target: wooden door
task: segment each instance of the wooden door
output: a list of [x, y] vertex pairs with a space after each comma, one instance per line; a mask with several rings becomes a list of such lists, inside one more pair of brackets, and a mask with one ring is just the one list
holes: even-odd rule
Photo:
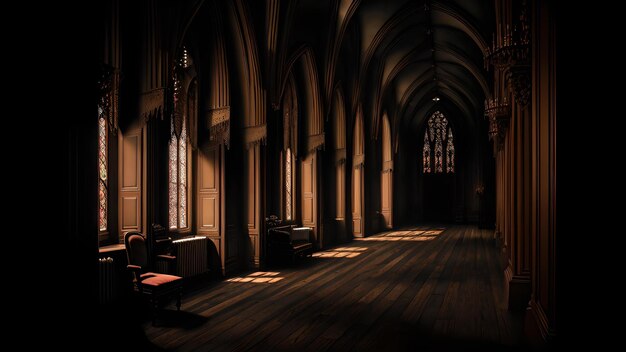
[[392, 228], [392, 203], [393, 202], [392, 195], [392, 181], [393, 183], [392, 176], [393, 174], [391, 169], [382, 171], [381, 179], [381, 212], [383, 216], [385, 224], [384, 223], [385, 228]]
[[363, 175], [362, 164], [357, 164], [353, 169], [353, 189], [352, 193], [353, 199], [352, 208], [353, 230], [353, 235], [356, 237], [363, 237], [363, 226], [362, 222], [363, 204], [362, 200], [363, 196]]
[[318, 212], [317, 205], [317, 175], [316, 152], [312, 152], [303, 159], [301, 163], [301, 208], [301, 217], [303, 226], [311, 227], [314, 240], [318, 245], [317, 212]]
[[197, 153], [198, 173], [197, 182], [196, 207], [197, 211], [196, 222], [196, 226], [198, 235], [205, 235], [211, 240], [219, 258], [220, 271], [224, 272], [226, 256], [224, 251], [225, 246], [222, 228], [223, 221], [221, 192], [222, 188], [222, 162], [223, 158], [221, 145], [217, 145], [206, 149], [200, 148]]

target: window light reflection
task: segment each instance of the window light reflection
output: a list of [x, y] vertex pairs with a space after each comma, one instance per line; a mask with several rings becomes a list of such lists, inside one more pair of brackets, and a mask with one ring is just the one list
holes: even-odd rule
[[284, 277], [279, 277], [280, 272], [256, 272], [251, 274], [250, 274], [245, 277], [234, 277], [226, 280], [227, 282], [248, 283], [274, 283], [280, 281], [284, 279]]
[[425, 241], [429, 241], [434, 239], [440, 235], [445, 231], [445, 228], [436, 228], [438, 229], [426, 230], [418, 230], [392, 231], [384, 233], [379, 234], [374, 236], [362, 238], [355, 238], [355, 240], [364, 241], [414, 241], [418, 242]]
[[339, 248], [334, 248], [324, 251], [317, 252], [312, 254], [312, 257], [323, 258], [353, 258], [358, 256], [364, 251], [368, 249], [367, 247], [337, 247]]

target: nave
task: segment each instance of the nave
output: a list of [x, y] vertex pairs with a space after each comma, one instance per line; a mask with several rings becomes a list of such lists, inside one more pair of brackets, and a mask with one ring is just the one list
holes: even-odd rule
[[172, 304], [164, 315], [162, 326], [153, 327], [148, 318], [142, 326], [148, 340], [154, 347], [185, 351], [194, 350], [213, 351], [220, 350], [302, 350], [313, 351], [334, 350], [338, 351], [357, 350], [498, 350], [520, 346], [519, 317], [507, 311], [503, 291], [504, 285], [500, 260], [493, 238], [493, 231], [479, 229], [474, 226], [418, 226], [382, 233], [320, 252], [296, 266], [277, 266], [264, 271], [251, 271], [186, 294], [184, 298], [184, 312], [177, 312]]

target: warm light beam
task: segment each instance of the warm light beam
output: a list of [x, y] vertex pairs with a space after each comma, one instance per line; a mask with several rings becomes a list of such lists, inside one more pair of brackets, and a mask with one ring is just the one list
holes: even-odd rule
[[234, 277], [226, 280], [227, 282], [246, 283], [274, 283], [280, 281], [284, 279], [284, 277], [278, 277], [279, 272], [256, 272], [244, 277]]
[[361, 254], [369, 248], [366, 247], [340, 247], [314, 253], [311, 257], [322, 258], [353, 258]]
[[398, 231], [392, 231], [369, 237], [361, 238], [355, 238], [355, 240], [364, 241], [429, 241], [434, 239], [440, 235], [445, 231], [445, 228], [437, 228], [439, 229], [427, 230], [420, 230]]

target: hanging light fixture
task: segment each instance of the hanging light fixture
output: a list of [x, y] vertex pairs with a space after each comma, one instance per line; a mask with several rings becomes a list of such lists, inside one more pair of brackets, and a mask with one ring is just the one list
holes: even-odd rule
[[485, 59], [485, 67], [487, 70], [491, 64], [499, 71], [504, 73], [507, 81], [516, 101], [523, 109], [529, 104], [531, 88], [530, 70], [531, 66], [530, 47], [530, 40], [531, 34], [527, 9], [527, 2], [523, 0], [518, 8], [519, 18], [515, 23], [507, 23], [498, 25], [497, 31], [493, 36], [491, 47], [487, 47], [484, 55]]

